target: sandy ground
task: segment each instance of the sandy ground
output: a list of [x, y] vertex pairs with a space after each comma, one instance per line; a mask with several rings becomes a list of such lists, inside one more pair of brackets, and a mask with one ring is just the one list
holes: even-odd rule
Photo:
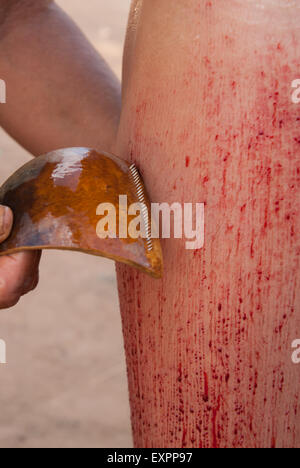
[[[131, 447], [131, 439], [125, 366], [115, 277], [114, 264], [103, 259], [75, 253], [50, 251], [45, 253], [42, 260], [40, 285], [37, 291], [25, 298], [13, 309], [0, 312], [0, 339], [5, 339], [7, 346], [7, 365], [0, 365], [0, 448], [18, 447], [45, 448]], [[129, 4], [129, 0], [90, 0], [86, 2], [79, 0], [58, 0], [59, 4], [74, 18], [97, 48], [101, 51], [117, 74], [121, 75], [121, 58]], [[0, 183], [28, 159], [29, 155], [13, 141], [0, 128], [0, 158], [1, 164]]]

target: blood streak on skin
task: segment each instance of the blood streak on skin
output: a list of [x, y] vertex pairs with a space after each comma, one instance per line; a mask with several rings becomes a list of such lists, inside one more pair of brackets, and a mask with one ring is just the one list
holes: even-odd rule
[[[165, 275], [161, 281], [153, 280], [125, 266], [118, 266], [119, 289], [127, 363], [134, 442], [137, 447], [273, 447], [300, 448], [299, 399], [299, 368], [291, 362], [291, 342], [300, 335], [300, 216], [300, 175], [299, 154], [300, 108], [291, 102], [291, 83], [300, 70], [300, 31], [264, 23], [264, 27], [231, 19], [229, 37], [228, 20], [217, 5], [223, 2], [193, 2], [197, 7], [197, 17], [184, 6], [194, 1], [173, 3], [172, 24], [165, 24], [161, 17], [170, 18], [165, 2], [159, 2], [160, 8], [149, 7], [151, 2], [144, 2], [139, 37], [127, 82], [124, 107], [115, 152], [136, 161], [142, 172], [153, 202], [206, 202], [205, 247], [197, 252], [185, 250], [185, 240], [164, 240]], [[183, 170], [187, 154], [192, 159], [193, 170]], [[178, 36], [178, 24], [183, 27]]]
[[206, 372], [202, 373], [204, 374], [204, 391], [203, 398], [204, 402], [208, 402], [209, 398], [208, 387], [208, 377]]

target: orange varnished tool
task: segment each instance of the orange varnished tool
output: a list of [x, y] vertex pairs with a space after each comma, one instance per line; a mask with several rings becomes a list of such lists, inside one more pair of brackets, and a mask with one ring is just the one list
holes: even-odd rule
[[[150, 204], [141, 178], [135, 166], [124, 161], [113, 155], [84, 148], [69, 148], [55, 151], [31, 160], [11, 176], [0, 189], [0, 203], [10, 207], [14, 213], [14, 224], [11, 234], [7, 240], [0, 245], [0, 255], [9, 254], [24, 250], [35, 249], [68, 249], [105, 257], [134, 266], [156, 278], [161, 278], [163, 265], [161, 248], [159, 240], [151, 238], [151, 215]], [[124, 225], [127, 229], [133, 217], [119, 206], [120, 196], [127, 196], [128, 206], [138, 202], [142, 208], [141, 213], [144, 224], [144, 237], [135, 238], [124, 236]], [[109, 203], [116, 208], [116, 238], [103, 238], [99, 232], [99, 217], [98, 208], [101, 203]], [[123, 236], [119, 235], [122, 223]]]

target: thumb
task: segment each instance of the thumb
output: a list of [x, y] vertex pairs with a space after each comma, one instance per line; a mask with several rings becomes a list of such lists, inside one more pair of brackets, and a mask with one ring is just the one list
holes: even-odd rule
[[12, 227], [13, 221], [13, 214], [10, 208], [0, 205], [0, 242], [3, 242], [9, 235]]

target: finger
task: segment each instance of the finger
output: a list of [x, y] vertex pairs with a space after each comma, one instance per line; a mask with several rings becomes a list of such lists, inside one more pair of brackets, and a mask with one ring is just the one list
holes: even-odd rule
[[[41, 251], [31, 251], [29, 252], [22, 252], [8, 256], [10, 263], [9, 269], [13, 263], [15, 269], [16, 267], [19, 272], [19, 276], [17, 277], [16, 290], [18, 292], [22, 295], [32, 290], [37, 284], [38, 275], [38, 271], [41, 255]], [[0, 267], [1, 269], [1, 262]]]
[[28, 252], [22, 252], [17, 254], [6, 256], [0, 258], [0, 308], [6, 308], [11, 307], [17, 303], [21, 296], [33, 289], [37, 285], [38, 279], [38, 269], [41, 253], [38, 251], [32, 251]]
[[22, 295], [24, 295], [35, 289], [37, 287], [39, 280], [39, 265], [42, 251], [35, 251], [36, 256], [32, 259], [31, 271], [28, 275], [23, 284], [22, 293]]
[[9, 235], [12, 227], [13, 221], [13, 214], [10, 208], [0, 205], [0, 242], [3, 242]]
[[37, 286], [39, 282], [39, 273], [37, 269], [36, 273], [28, 285], [25, 286], [23, 290], [22, 296], [34, 290]]

